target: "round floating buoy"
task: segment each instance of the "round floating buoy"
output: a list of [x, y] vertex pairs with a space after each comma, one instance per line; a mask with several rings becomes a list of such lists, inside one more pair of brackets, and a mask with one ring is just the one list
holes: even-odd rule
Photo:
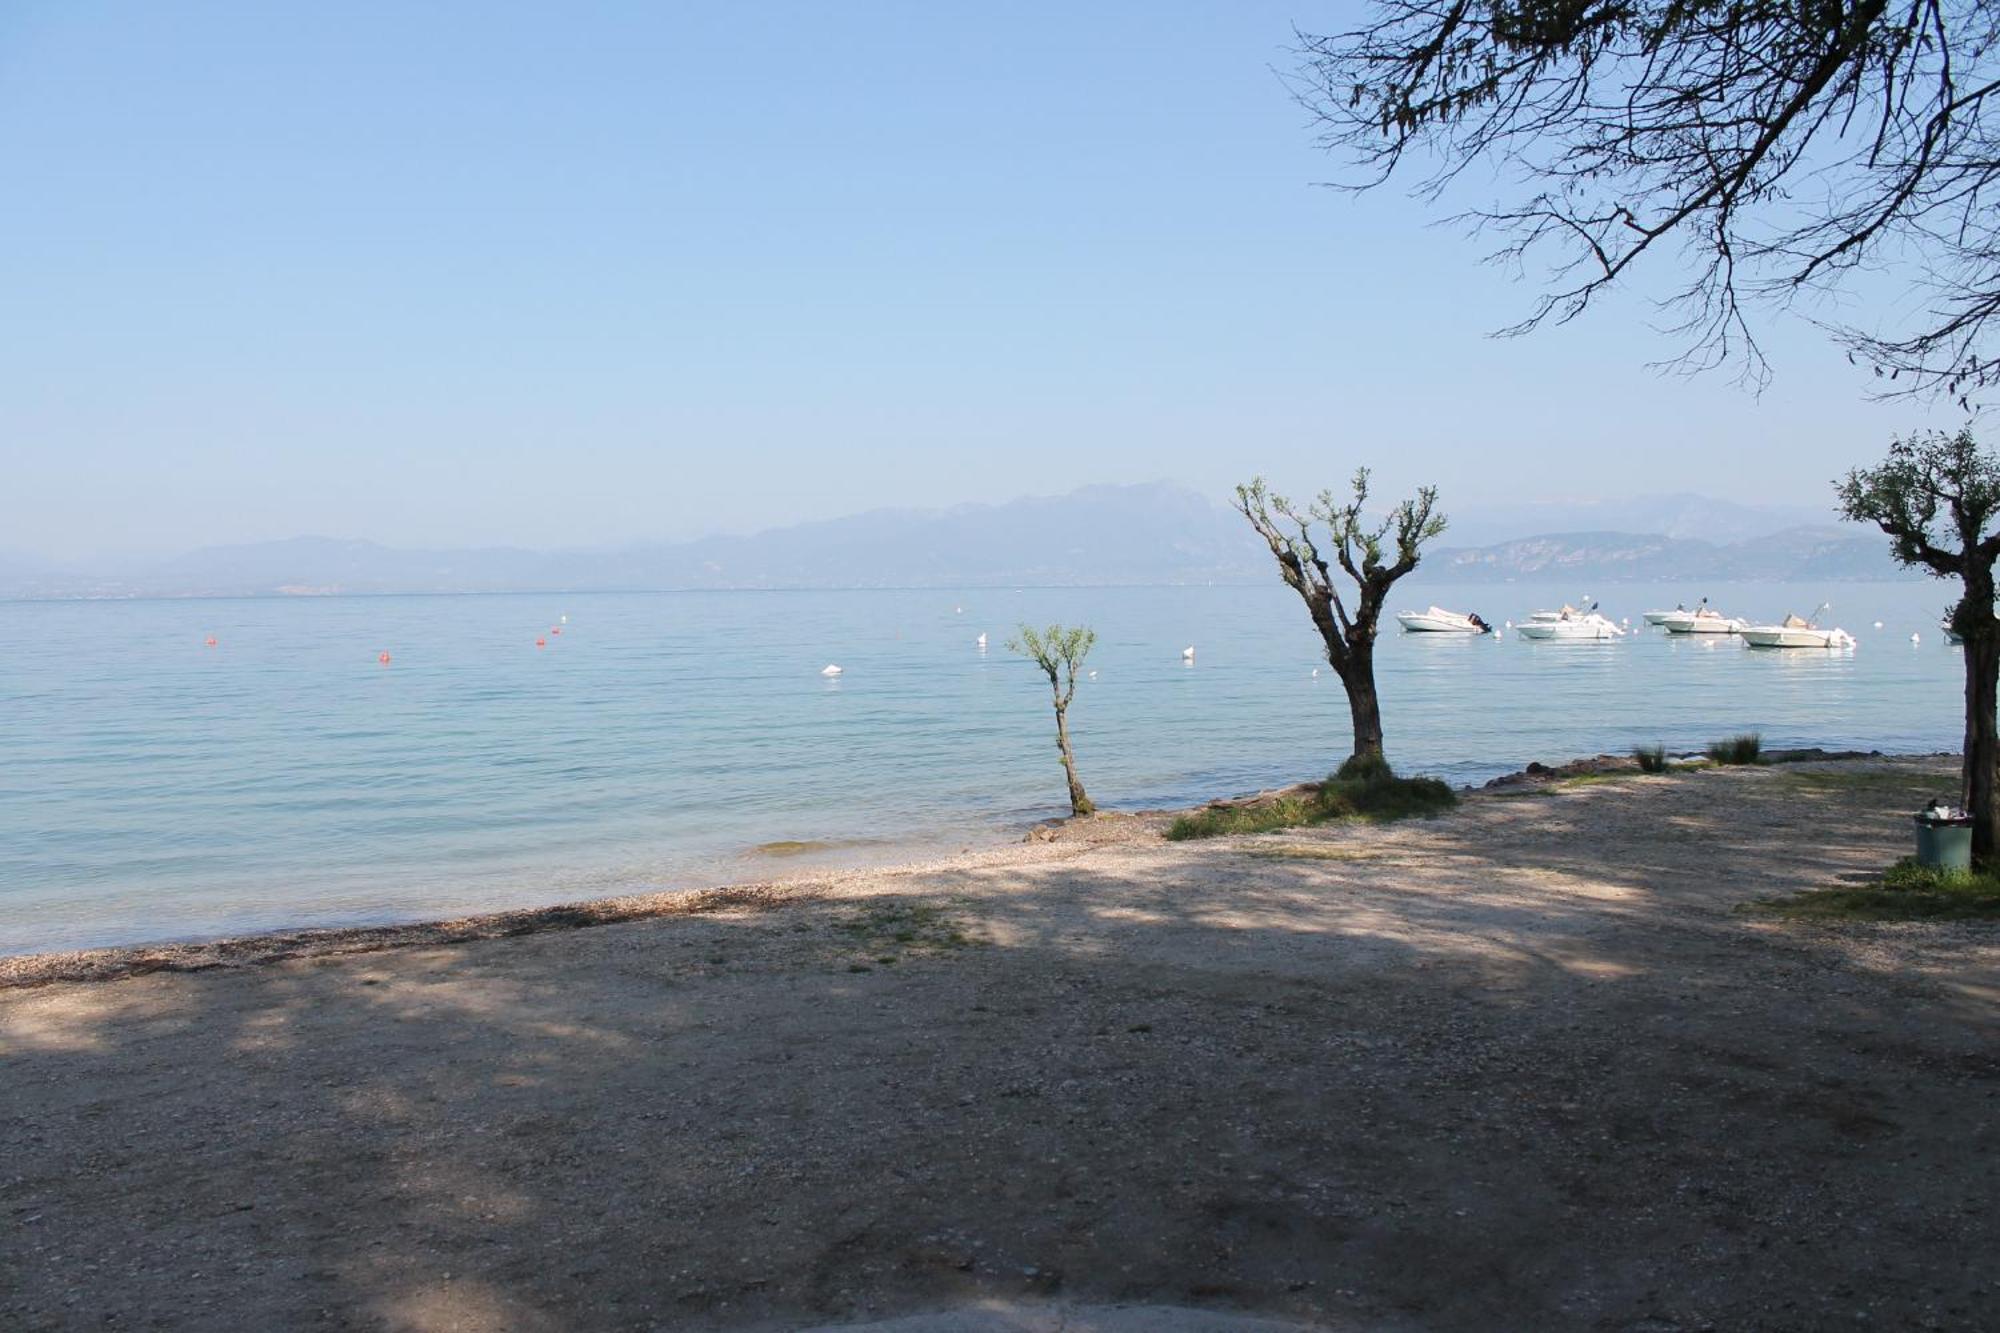
[[378, 662], [385, 665], [391, 663], [391, 654], [386, 651], [381, 651], [378, 656]]
[[1879, 630], [1884, 628], [1884, 622], [1878, 620], [1873, 623], [1873, 628]]
[[838, 664], [828, 664], [821, 670], [820, 674], [824, 677], [835, 677], [843, 674], [843, 670]]
[[560, 623], [566, 624], [568, 618], [566, 614], [560, 615]]
[[559, 635], [563, 632], [559, 626], [557, 627], [551, 627], [550, 633], [554, 635]]
[[1913, 632], [1910, 637], [1910, 642], [1914, 644], [1919, 644], [1921, 641], [1921, 637], [1919, 633]]
[[535, 646], [538, 648], [546, 648], [546, 639], [542, 637], [538, 637], [535, 641]]
[[211, 635], [205, 638], [205, 646], [209, 647], [213, 647], [217, 646], [218, 641], [215, 636]]

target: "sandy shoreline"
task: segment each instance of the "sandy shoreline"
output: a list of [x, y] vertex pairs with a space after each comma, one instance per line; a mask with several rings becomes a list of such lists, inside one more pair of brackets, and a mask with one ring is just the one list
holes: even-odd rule
[[2000, 936], [1986, 923], [1809, 926], [1741, 913], [1746, 900], [1869, 877], [1909, 847], [1908, 811], [1953, 777], [1948, 760], [1887, 759], [1524, 784], [1479, 795], [1442, 819], [1169, 844], [1142, 829], [820, 881], [810, 893], [744, 891], [583, 928], [508, 934], [0, 991], [1, 1325], [11, 1328], [783, 1329], [980, 1306], [1043, 1312], [1108, 1305], [1178, 1306], [1338, 1329], [1977, 1326], [1993, 1300], [1985, 1258], [2000, 1241]]
[[[727, 909], [769, 909], [816, 898], [849, 882], [1016, 861], [1025, 855], [1016, 844], [942, 856], [835, 870], [809, 870], [794, 876], [599, 898], [443, 918], [379, 924], [270, 930], [233, 935], [0, 956], [0, 990], [68, 982], [103, 981], [155, 972], [192, 972], [262, 965], [299, 958], [343, 956], [407, 947], [435, 947], [653, 918], [697, 915]], [[1026, 837], [1029, 844], [1084, 845], [1154, 840], [1181, 810], [1110, 812], [1089, 820], [1054, 820], [1033, 826]], [[1600, 753], [1554, 765], [1535, 764], [1462, 791], [1467, 795], [1578, 776], [1636, 771], [1636, 764], [1627, 757]], [[1879, 752], [1804, 750], [1772, 751], [1767, 763], [1795, 763], [1870, 759], [1929, 760], [1954, 756], [1928, 755], [1885, 756]], [[785, 842], [763, 844], [751, 850], [791, 857], [831, 844]], [[1207, 805], [1240, 804], [1296, 789], [1286, 788], [1216, 799]]]

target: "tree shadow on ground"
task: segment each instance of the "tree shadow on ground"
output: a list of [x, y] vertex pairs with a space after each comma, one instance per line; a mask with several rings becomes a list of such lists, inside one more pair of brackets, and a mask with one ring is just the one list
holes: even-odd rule
[[1797, 931], [1742, 919], [1737, 902], [1892, 860], [1908, 831], [1870, 794], [1754, 773], [1608, 783], [1394, 827], [1323, 828], [1185, 849], [1142, 846], [894, 879], [882, 896], [265, 967], [17, 993], [0, 1005], [0, 1200], [14, 1237], [0, 1252], [0, 1324], [24, 1329], [115, 1326], [496, 1329], [775, 1327], [1001, 1298], [1182, 1302], [1368, 1328], [1810, 1326], [1833, 1321], [1972, 1323], [1996, 1231], [1991, 1102], [2000, 1084], [1989, 937], [1959, 930]]

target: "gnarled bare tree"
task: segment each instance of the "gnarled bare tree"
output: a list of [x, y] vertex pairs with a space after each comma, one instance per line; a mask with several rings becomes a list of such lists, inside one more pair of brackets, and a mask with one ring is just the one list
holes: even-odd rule
[[[1353, 759], [1383, 758], [1383, 731], [1373, 663], [1379, 620], [1390, 586], [1417, 567], [1423, 544], [1445, 531], [1446, 517], [1435, 511], [1436, 488], [1421, 487], [1415, 499], [1403, 501], [1373, 525], [1363, 514], [1369, 494], [1369, 469], [1361, 468], [1353, 475], [1351, 500], [1338, 501], [1325, 490], [1302, 512], [1283, 497], [1271, 493], [1262, 477], [1236, 489], [1237, 507], [1271, 548], [1285, 582], [1299, 593], [1322, 640], [1326, 658], [1346, 690], [1353, 726]], [[1349, 611], [1327, 561], [1313, 535], [1314, 522], [1327, 528], [1333, 560], [1355, 585], [1353, 612]]]
[[2000, 621], [1995, 614], [1995, 563], [2000, 560], [2000, 531], [1987, 532], [2000, 518], [2000, 459], [1979, 447], [1968, 429], [1951, 436], [1935, 432], [1892, 442], [1886, 461], [1874, 468], [1853, 470], [1837, 487], [1843, 513], [1851, 520], [1874, 523], [1890, 536], [1897, 561], [1962, 583], [1963, 594], [1950, 611], [1950, 625], [1963, 643], [1965, 719], [1962, 759], [1962, 800], [1973, 817], [1973, 857], [1977, 865], [1991, 870], [2000, 859], [2000, 720]]
[[1547, 260], [1543, 295], [1512, 333], [1574, 318], [1657, 251], [1677, 248], [1693, 267], [1669, 302], [1691, 367], [1733, 363], [1759, 383], [1768, 375], [1745, 305], [1832, 289], [1867, 266], [1893, 263], [1914, 277], [1927, 299], [1881, 311], [1883, 323], [1820, 319], [1845, 346], [1895, 383], [1887, 393], [1967, 393], [2000, 377], [2000, 221], [1993, 195], [2000, 182], [2000, 5], [1971, 0], [1370, 0], [1366, 25], [1334, 36], [1302, 36], [1302, 97], [1319, 118], [1326, 146], [1352, 155], [1360, 190], [1382, 183], [1419, 157], [1417, 189], [1437, 199], [1472, 165], [1495, 168], [1519, 187], [1496, 204], [1459, 215], [1476, 230], [1503, 238], [1497, 258]]

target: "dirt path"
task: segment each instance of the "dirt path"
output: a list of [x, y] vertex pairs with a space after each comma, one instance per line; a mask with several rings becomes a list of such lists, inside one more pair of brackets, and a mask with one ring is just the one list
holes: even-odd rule
[[1907, 809], [1949, 784], [1938, 765], [1906, 761], [1623, 779], [1472, 801], [1446, 820], [1170, 846], [1137, 827], [1121, 842], [1043, 844], [913, 871], [845, 876], [776, 909], [761, 901], [556, 933], [0, 992], [0, 1328], [484, 1329], [787, 1328], [978, 1306], [1181, 1305], [1344, 1329], [1978, 1327], [2000, 1306], [1989, 1270], [2000, 1236], [2000, 936], [1984, 925], [1799, 928], [1732, 913], [1737, 902], [1877, 870], [1906, 846]]

